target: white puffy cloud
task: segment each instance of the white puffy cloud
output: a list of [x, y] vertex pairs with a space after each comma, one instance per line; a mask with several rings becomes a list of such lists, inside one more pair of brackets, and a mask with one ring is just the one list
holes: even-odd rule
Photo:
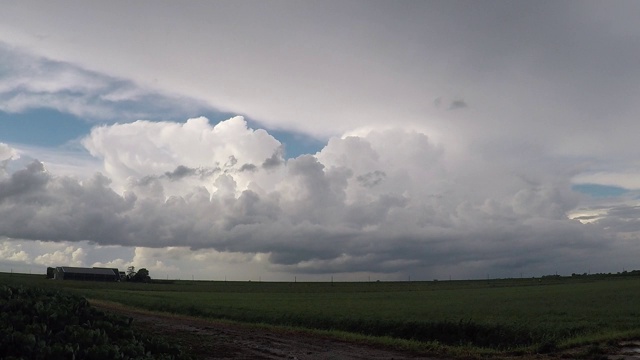
[[28, 253], [23, 250], [20, 244], [15, 244], [5, 239], [0, 244], [0, 262], [10, 261], [11, 262], [24, 262], [29, 263], [31, 259]]
[[12, 148], [8, 145], [0, 142], [0, 179], [6, 176], [6, 168], [9, 161], [18, 156], [16, 150]]
[[36, 264], [54, 267], [57, 266], [73, 266], [80, 267], [85, 266], [84, 260], [86, 256], [85, 251], [80, 247], [68, 246], [63, 250], [59, 250], [41, 255], [34, 258], [34, 263]]
[[0, 143], [0, 162], [6, 161], [9, 160], [17, 155], [16, 151], [9, 146], [9, 145], [2, 143]]
[[[104, 168], [107, 175], [123, 187], [127, 181], [133, 187], [145, 186], [156, 180], [161, 180], [164, 186], [177, 191], [171, 184], [178, 184], [181, 189], [183, 183], [201, 184], [213, 191], [211, 187], [213, 180], [225, 173], [245, 171], [248, 166], [261, 167], [266, 162], [273, 161], [274, 155], [281, 160], [280, 150], [281, 144], [263, 129], [253, 130], [248, 128], [243, 117], [236, 117], [213, 126], [203, 117], [188, 120], [184, 123], [137, 121], [133, 123], [96, 127], [82, 142], [93, 155], [104, 160]], [[238, 184], [243, 187], [247, 187], [247, 182]], [[239, 180], [246, 178], [238, 176]]]

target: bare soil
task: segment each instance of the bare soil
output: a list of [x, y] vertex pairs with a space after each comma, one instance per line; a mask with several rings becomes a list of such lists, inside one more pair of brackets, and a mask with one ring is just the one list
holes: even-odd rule
[[152, 312], [124, 307], [119, 304], [97, 301], [93, 300], [92, 305], [102, 310], [134, 318], [133, 326], [149, 334], [169, 339], [199, 359], [254, 359], [259, 360], [288, 359], [349, 360], [353, 359], [372, 360], [392, 359], [397, 360], [411, 359], [436, 360], [435, 358], [369, 344], [349, 342], [293, 330], [268, 328], [169, 314]]

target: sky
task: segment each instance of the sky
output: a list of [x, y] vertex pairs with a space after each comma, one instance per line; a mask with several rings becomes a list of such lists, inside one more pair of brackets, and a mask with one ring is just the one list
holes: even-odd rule
[[96, 266], [148, 268], [152, 278], [254, 281], [338, 281], [472, 279], [622, 271], [640, 268], [640, 148], [636, 137], [640, 132], [639, 3], [635, 1], [343, 1], [138, 1], [134, 2], [28, 1], [5, 2], [0, 30], [0, 271], [44, 273], [47, 266]]

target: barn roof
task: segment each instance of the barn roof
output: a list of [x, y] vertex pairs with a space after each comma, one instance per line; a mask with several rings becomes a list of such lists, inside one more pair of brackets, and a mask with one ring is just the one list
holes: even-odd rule
[[62, 272], [72, 274], [82, 274], [101, 275], [117, 276], [117, 269], [103, 268], [94, 268], [72, 267], [59, 267]]

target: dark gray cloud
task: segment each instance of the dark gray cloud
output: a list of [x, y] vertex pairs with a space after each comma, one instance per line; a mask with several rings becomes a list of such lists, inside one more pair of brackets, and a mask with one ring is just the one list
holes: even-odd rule
[[284, 162], [283, 153], [283, 149], [282, 147], [277, 150], [277, 151], [273, 153], [271, 157], [265, 160], [262, 165], [263, 168], [268, 170], [279, 166], [283, 164]]
[[640, 206], [628, 205], [618, 205], [610, 208], [604, 213], [602, 215], [598, 216], [594, 223], [603, 228], [615, 229], [615, 231], [622, 233], [640, 233]]
[[135, 201], [135, 196], [122, 197], [116, 194], [109, 188], [110, 180], [99, 174], [81, 184], [73, 178], [61, 177], [53, 177], [45, 171], [41, 163], [35, 161], [25, 169], [15, 172], [11, 177], [0, 182], [0, 233], [8, 237], [60, 241], [68, 240], [72, 241], [89, 240], [107, 244], [121, 236], [120, 232], [125, 226], [126, 220], [119, 217], [123, 212], [130, 210]]
[[[129, 179], [137, 186], [147, 186], [157, 180], [166, 178], [171, 181], [177, 182], [184, 179], [189, 178], [207, 179], [222, 171], [219, 167], [211, 168], [191, 168], [183, 165], [179, 165], [172, 171], [168, 171], [161, 175], [151, 175], [145, 176], [139, 179]], [[250, 164], [245, 164], [237, 171], [246, 171], [251, 169]]]
[[192, 176], [196, 173], [196, 169], [189, 168], [183, 165], [179, 165], [174, 171], [170, 172], [165, 172], [165, 176], [170, 179], [173, 180], [178, 180], [185, 177], [190, 176]]
[[244, 164], [240, 167], [239, 171], [242, 172], [247, 171], [254, 172], [258, 170], [258, 168], [256, 165], [252, 164]]
[[467, 102], [463, 99], [459, 98], [456, 98], [452, 100], [444, 99], [441, 95], [433, 100], [433, 106], [438, 109], [442, 108], [443, 101], [448, 103], [449, 105], [444, 108], [449, 111], [463, 109], [468, 107], [468, 106]]
[[38, 161], [34, 161], [24, 169], [13, 173], [9, 179], [0, 183], [0, 203], [6, 199], [13, 198], [21, 199], [24, 196], [33, 201], [40, 195], [47, 181], [48, 177], [44, 170], [44, 165]]
[[462, 99], [456, 99], [451, 102], [448, 108], [448, 110], [456, 110], [463, 109], [468, 107], [468, 104]]
[[378, 184], [382, 181], [383, 181], [386, 176], [386, 173], [382, 171], [378, 170], [371, 172], [361, 175], [360, 175], [356, 178], [358, 182], [360, 182], [363, 186], [368, 187], [372, 187]]
[[233, 167], [237, 164], [238, 160], [237, 159], [234, 155], [230, 155], [228, 158], [227, 162], [224, 165], [225, 168], [229, 168]]

